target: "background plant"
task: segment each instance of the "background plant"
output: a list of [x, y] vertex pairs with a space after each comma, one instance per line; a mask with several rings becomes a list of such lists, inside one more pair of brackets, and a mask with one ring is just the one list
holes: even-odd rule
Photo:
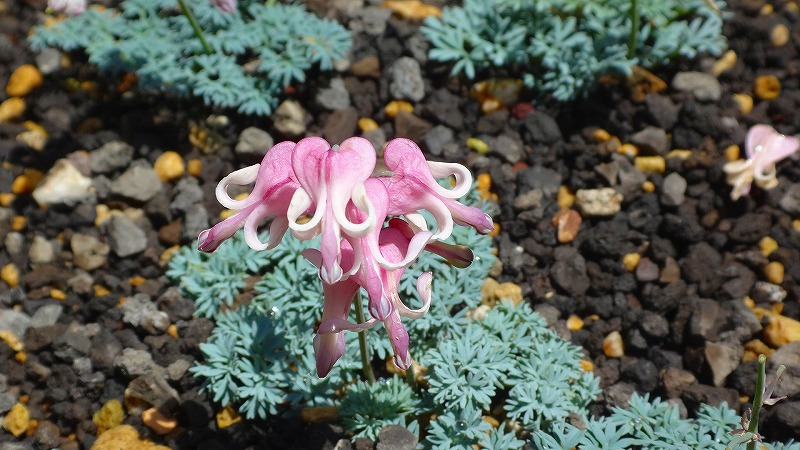
[[212, 52], [206, 51], [175, 0], [123, 0], [117, 10], [91, 8], [83, 14], [65, 19], [49, 27], [38, 26], [28, 40], [34, 48], [57, 47], [68, 51], [85, 50], [90, 60], [103, 71], [114, 73], [137, 73], [140, 88], [202, 98], [205, 104], [235, 109], [244, 114], [267, 115], [272, 111], [284, 89], [292, 83], [305, 81], [306, 73], [315, 66], [326, 71], [351, 48], [350, 34], [339, 24], [331, 20], [318, 18], [300, 6], [250, 0], [239, 1], [237, 11], [229, 14], [221, 12], [207, 1], [190, 2], [192, 10]]
[[[721, 33], [722, 18], [702, 0], [637, 0], [638, 15], [627, 14], [631, 9], [631, 0], [541, 0], [465, 0], [463, 7], [445, 8], [441, 18], [429, 17], [421, 30], [431, 43], [430, 57], [434, 60], [453, 63], [452, 74], [463, 74], [472, 80], [481, 71], [491, 68], [500, 73], [524, 78], [526, 85], [560, 101], [568, 101], [587, 94], [603, 76], [628, 74], [634, 65], [650, 68], [665, 64], [678, 56], [690, 58], [701, 52], [718, 55], [725, 47], [725, 40]], [[630, 50], [631, 29], [637, 19], [641, 26], [635, 34]], [[723, 7], [725, 2], [717, 1], [718, 6]]]

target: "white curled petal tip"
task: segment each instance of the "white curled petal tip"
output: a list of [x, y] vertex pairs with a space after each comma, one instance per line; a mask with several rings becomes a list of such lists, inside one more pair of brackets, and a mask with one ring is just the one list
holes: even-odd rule
[[249, 206], [259, 199], [248, 197], [242, 200], [235, 200], [230, 197], [227, 192], [227, 187], [232, 184], [239, 185], [246, 185], [256, 181], [261, 164], [256, 164], [235, 171], [223, 178], [218, 184], [215, 190], [215, 194], [219, 203], [226, 208], [231, 209], [241, 209]]
[[404, 215], [405, 218], [412, 227], [417, 229], [414, 231], [424, 230], [428, 229], [427, 221], [423, 215], [417, 212], [411, 212], [413, 213], [408, 213]]
[[399, 368], [403, 370], [408, 370], [411, 366], [413, 361], [409, 351], [406, 351], [404, 355], [394, 354], [393, 359], [394, 364]]
[[416, 285], [417, 291], [423, 303], [422, 307], [418, 309], [411, 309], [401, 302], [395, 305], [400, 316], [407, 317], [413, 319], [417, 319], [423, 316], [429, 311], [432, 299], [432, 272], [424, 272], [418, 279]]
[[350, 236], [358, 238], [366, 236], [373, 232], [376, 226], [377, 219], [375, 209], [369, 198], [364, 183], [354, 186], [352, 193], [352, 200], [356, 207], [367, 214], [367, 218], [362, 223], [355, 223], [347, 219], [345, 212], [345, 205], [337, 205], [333, 210], [334, 216], [343, 231]]
[[777, 172], [775, 165], [773, 163], [767, 167], [768, 171], [764, 172], [756, 170], [753, 171], [753, 180], [755, 184], [763, 189], [772, 189], [776, 187], [778, 183], [777, 176], [776, 178]]
[[432, 162], [428, 161], [428, 166], [434, 178], [443, 178], [451, 176], [455, 176], [455, 185], [452, 189], [448, 189], [441, 186], [438, 183], [430, 187], [435, 193], [445, 198], [456, 199], [464, 196], [470, 191], [472, 184], [472, 176], [469, 170], [463, 165], [456, 163]]
[[374, 319], [370, 319], [360, 324], [354, 324], [344, 319], [336, 318], [324, 320], [318, 327], [317, 332], [319, 335], [334, 333], [338, 333], [344, 331], [348, 331], [357, 332], [372, 328], [376, 325], [378, 321]]
[[426, 231], [419, 231], [410, 238], [406, 254], [401, 261], [394, 262], [390, 261], [383, 257], [380, 251], [373, 251], [373, 256], [376, 262], [384, 269], [388, 271], [392, 271], [409, 267], [412, 263], [416, 261], [419, 256], [431, 240], [433, 233]]
[[304, 214], [313, 203], [311, 197], [301, 188], [295, 191], [289, 204], [287, 211], [288, 226], [292, 231], [293, 235], [300, 240], [307, 240], [313, 238], [319, 231], [318, 229], [324, 215], [324, 203], [322, 206], [318, 205], [312, 218], [307, 222], [301, 224], [297, 222], [298, 218]]

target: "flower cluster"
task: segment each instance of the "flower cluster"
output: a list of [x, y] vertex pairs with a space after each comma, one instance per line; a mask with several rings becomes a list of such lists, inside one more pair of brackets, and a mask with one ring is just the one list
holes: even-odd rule
[[[418, 309], [411, 309], [399, 298], [398, 284], [404, 270], [425, 250], [440, 254], [457, 267], [466, 267], [472, 260], [472, 250], [440, 242], [451, 235], [454, 224], [473, 227], [484, 235], [493, 229], [493, 220], [480, 209], [463, 205], [456, 200], [467, 193], [472, 183], [471, 175], [464, 165], [426, 161], [419, 147], [410, 140], [398, 138], [388, 143], [384, 151], [385, 170], [376, 172], [376, 150], [366, 139], [354, 137], [332, 147], [321, 137], [308, 137], [296, 143], [288, 141], [277, 144], [268, 151], [261, 163], [235, 171], [221, 180], [216, 190], [216, 196], [222, 205], [237, 212], [199, 236], [199, 249], [210, 253], [242, 227], [248, 246], [257, 250], [271, 249], [278, 245], [288, 230], [301, 241], [321, 236], [319, 248], [305, 250], [304, 256], [318, 268], [324, 289], [323, 314], [314, 341], [318, 375], [323, 378], [343, 354], [345, 345], [344, 331], [361, 331], [383, 321], [394, 350], [394, 363], [402, 369], [410, 368], [409, 337], [400, 317], [417, 318], [426, 313], [430, 305], [432, 273], [425, 273], [417, 280], [417, 290], [424, 304]], [[367, 291], [370, 319], [356, 325], [348, 321], [349, 310], [360, 287]], [[255, 186], [246, 198], [234, 201], [227, 192], [228, 185], [251, 185]], [[270, 227], [267, 243], [258, 238], [258, 227], [267, 221]], [[446, 190], [435, 179], [454, 178], [454, 187]], [[422, 213], [427, 210], [436, 221], [430, 227]]]
[[752, 182], [764, 189], [771, 189], [777, 186], [776, 169], [775, 164], [800, 150], [800, 138], [788, 136], [779, 133], [771, 126], [760, 124], [754, 126], [748, 131], [745, 141], [745, 148], [747, 159], [733, 161], [726, 163], [723, 169], [727, 176], [727, 181], [733, 188], [730, 195], [733, 200], [738, 200], [741, 196], [749, 194]]

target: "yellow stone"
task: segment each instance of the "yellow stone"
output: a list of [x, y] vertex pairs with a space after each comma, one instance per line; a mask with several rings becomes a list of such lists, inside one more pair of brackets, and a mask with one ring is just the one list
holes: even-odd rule
[[18, 351], [15, 355], [15, 360], [19, 363], [24, 365], [27, 361], [27, 354], [23, 351]]
[[575, 200], [575, 196], [567, 186], [561, 185], [558, 190], [557, 197], [557, 203], [561, 209], [567, 209], [571, 208], [574, 204]]
[[192, 159], [187, 162], [187, 171], [191, 176], [197, 177], [201, 175], [202, 169], [202, 161], [198, 159]]
[[101, 297], [107, 295], [111, 293], [110, 290], [103, 286], [98, 284], [94, 284], [96, 285], [93, 285], [94, 295], [97, 297]]
[[686, 159], [692, 156], [693, 155], [693, 151], [684, 149], [673, 149], [667, 154], [667, 158], [673, 158]]
[[774, 8], [771, 4], [767, 3], [762, 6], [759, 12], [759, 14], [764, 16], [772, 14], [774, 12]]
[[575, 315], [571, 315], [566, 322], [567, 328], [572, 331], [577, 331], [583, 328], [585, 324], [583, 320], [579, 317]]
[[358, 120], [358, 126], [361, 132], [366, 132], [374, 130], [378, 128], [378, 125], [376, 121], [370, 118], [365, 117]]
[[18, 352], [23, 350], [23, 344], [15, 334], [8, 330], [0, 330], [0, 339], [8, 345], [13, 351]]
[[500, 231], [500, 224], [495, 222], [493, 226], [493, 230], [488, 233], [487, 236], [493, 237], [498, 235]]
[[136, 287], [140, 285], [146, 281], [142, 276], [136, 275], [136, 276], [129, 278], [128, 281], [132, 286]]
[[759, 248], [763, 256], [767, 257], [778, 248], [778, 243], [772, 238], [768, 236], [764, 236], [759, 242]]
[[621, 358], [624, 354], [624, 344], [621, 335], [618, 331], [613, 331], [606, 336], [603, 341], [603, 350], [605, 355], [610, 358]]
[[219, 215], [220, 219], [224, 220], [230, 217], [237, 212], [235, 210], [225, 209], [226, 210], [222, 210]]
[[16, 195], [12, 193], [0, 193], [0, 206], [7, 207], [16, 199]]
[[492, 183], [491, 176], [487, 173], [482, 173], [477, 176], [476, 181], [476, 187], [479, 192], [488, 192], [491, 188]]
[[481, 140], [477, 138], [469, 138], [465, 141], [468, 148], [477, 152], [484, 155], [489, 152], [489, 148], [488, 144]]
[[26, 111], [26, 103], [22, 98], [12, 97], [0, 103], [0, 122], [7, 122], [19, 118]]
[[800, 231], [800, 219], [794, 219], [792, 223], [793, 230], [797, 232]]
[[176, 339], [180, 336], [179, 335], [177, 327], [175, 324], [170, 324], [167, 330], [167, 334], [172, 337]]
[[768, 314], [769, 321], [764, 331], [764, 338], [767, 344], [776, 348], [791, 342], [800, 341], [800, 322], [791, 318], [778, 314]]
[[651, 193], [655, 191], [655, 187], [654, 183], [648, 180], [649, 181], [645, 181], [642, 185], [642, 191], [647, 193]]
[[409, 113], [413, 113], [414, 108], [409, 102], [402, 100], [393, 100], [384, 108], [384, 112], [387, 117], [391, 119], [395, 117], [399, 112], [404, 111]]
[[749, 362], [758, 360], [758, 355], [763, 354], [768, 357], [769, 357], [776, 351], [765, 344], [765, 343], [758, 339], [754, 339], [744, 344], [744, 353], [742, 357], [742, 363], [746, 363]]
[[603, 129], [598, 128], [592, 132], [592, 139], [599, 143], [601, 143], [609, 141], [612, 137], [609, 132]]
[[790, 35], [789, 29], [786, 25], [782, 24], [778, 24], [771, 30], [770, 35], [770, 39], [773, 47], [780, 47], [784, 45], [789, 41]]
[[27, 95], [32, 91], [43, 83], [43, 78], [40, 72], [34, 65], [28, 64], [24, 64], [16, 69], [10, 76], [6, 89], [6, 93], [11, 97], [23, 97]]
[[8, 287], [14, 288], [18, 286], [20, 277], [20, 271], [14, 263], [9, 263], [0, 268], [0, 278], [10, 286]]
[[726, 160], [730, 161], [734, 161], [739, 159], [740, 155], [740, 146], [733, 144], [725, 148], [724, 153]]
[[522, 292], [521, 287], [513, 283], [509, 282], [500, 283], [491, 278], [487, 278], [484, 283], [481, 289], [482, 298], [481, 303], [486, 305], [493, 306], [501, 300], [511, 300], [515, 306], [522, 300]]
[[28, 430], [30, 420], [30, 416], [27, 408], [21, 403], [16, 403], [11, 409], [5, 417], [3, 423], [3, 428], [16, 437], [19, 437]]
[[27, 120], [22, 124], [27, 130], [31, 131], [35, 131], [41, 133], [46, 136], [50, 136], [49, 135], [44, 127], [31, 120]]
[[216, 416], [217, 427], [220, 429], [223, 429], [242, 421], [241, 417], [238, 413], [231, 405], [227, 405], [227, 406], [217, 413]]
[[594, 369], [594, 364], [590, 361], [584, 360], [580, 360], [579, 363], [582, 369], [586, 372], [592, 372]]
[[166, 434], [175, 429], [177, 425], [177, 421], [175, 418], [169, 417], [163, 414], [155, 408], [150, 408], [142, 412], [141, 418], [143, 423], [157, 434], [162, 435]]
[[90, 450], [171, 450], [166, 446], [158, 445], [146, 439], [140, 437], [136, 429], [129, 425], [119, 425], [102, 433], [95, 442]]
[[483, 416], [482, 421], [490, 425], [493, 429], [497, 429], [500, 425], [499, 421], [493, 417], [489, 416]]
[[641, 259], [641, 255], [637, 253], [630, 253], [623, 256], [622, 261], [625, 266], [627, 271], [630, 272], [634, 271], [638, 265]]
[[712, 72], [715, 77], [717, 77], [724, 72], [734, 67], [737, 61], [737, 56], [734, 50], [728, 50], [720, 59], [716, 61], [712, 69]]
[[125, 416], [121, 402], [116, 399], [110, 399], [93, 415], [92, 420], [97, 427], [98, 434], [114, 428], [122, 424]]
[[664, 173], [666, 168], [666, 161], [664, 157], [660, 156], [646, 156], [644, 157], [636, 157], [634, 160], [634, 166], [640, 171], [644, 173]]
[[102, 204], [98, 204], [95, 208], [96, 210], [95, 226], [99, 226], [103, 224], [107, 220], [111, 217], [111, 212], [110, 208], [106, 205]]
[[619, 146], [617, 152], [625, 155], [631, 157], [636, 157], [639, 152], [638, 148], [635, 145], [628, 143]]
[[779, 285], [783, 282], [784, 274], [785, 270], [783, 265], [779, 262], [774, 261], [767, 264], [764, 269], [764, 274], [767, 280], [768, 281], [773, 284]]
[[419, 21], [429, 17], [441, 17], [441, 9], [435, 6], [423, 4], [420, 0], [385, 0], [381, 6], [390, 10], [401, 17], [407, 20]]
[[11, 223], [11, 227], [13, 231], [21, 231], [26, 228], [27, 221], [25, 217], [25, 216], [18, 215], [13, 217]]
[[752, 97], [747, 94], [743, 94], [734, 94], [733, 97], [737, 103], [741, 114], [745, 115], [749, 114], [752, 110], [754, 102]]
[[157, 158], [154, 164], [154, 170], [159, 177], [163, 182], [170, 181], [180, 178], [183, 174], [185, 170], [185, 165], [182, 157], [176, 151], [166, 151]]
[[37, 131], [32, 130], [28, 130], [18, 134], [16, 137], [16, 141], [27, 146], [36, 151], [42, 151], [47, 143], [48, 139], [47, 135]]
[[764, 100], [772, 100], [778, 97], [780, 93], [780, 81], [775, 75], [763, 75], [758, 77], [757, 77], [754, 83], [754, 92], [757, 98]]
[[180, 246], [176, 245], [165, 249], [165, 251], [160, 255], [159, 260], [162, 265], [168, 263], [171, 259], [174, 254], [180, 249]]
[[50, 291], [50, 297], [57, 300], [62, 300], [62, 301], [66, 299], [66, 293], [62, 290], [55, 288], [51, 288]]
[[784, 8], [787, 12], [796, 13], [800, 11], [800, 7], [797, 2], [794, 1], [790, 1], [784, 5]]
[[334, 406], [317, 406], [313, 407], [306, 407], [301, 410], [301, 419], [306, 423], [327, 423], [336, 422], [338, 419], [338, 409]]

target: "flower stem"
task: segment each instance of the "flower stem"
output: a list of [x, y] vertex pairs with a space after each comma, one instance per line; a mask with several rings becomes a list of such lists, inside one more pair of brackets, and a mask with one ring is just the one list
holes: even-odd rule
[[205, 52], [209, 54], [214, 54], [213, 50], [206, 41], [201, 29], [195, 18], [193, 14], [186, 4], [185, 0], [177, 0], [182, 12], [189, 22], [196, 36], [201, 43], [203, 47]]
[[629, 12], [631, 22], [631, 26], [629, 38], [628, 49], [628, 58], [631, 59], [635, 56], [636, 50], [636, 43], [639, 29], [640, 25], [640, 18], [638, 8], [638, 0], [631, 0], [631, 4]]
[[[758, 358], [758, 371], [754, 397], [753, 402], [753, 408], [748, 431], [750, 433], [757, 433], [758, 429], [759, 417], [760, 411], [762, 407], [763, 401], [766, 365], [766, 356], [762, 354]], [[756, 450], [756, 442], [755, 441], [748, 443], [747, 450]]]
[[406, 375], [406, 382], [412, 389], [416, 390], [417, 386], [414, 367], [412, 362], [412, 365], [405, 371]]
[[[371, 360], [368, 350], [367, 336], [366, 335], [367, 330], [363, 330], [358, 332], [359, 347], [360, 351], [362, 366], [362, 372], [365, 381], [370, 384], [375, 383], [375, 379], [370, 362]], [[358, 323], [362, 323], [365, 321], [361, 294], [360, 290], [356, 292], [354, 300], [355, 306], [356, 318]]]

